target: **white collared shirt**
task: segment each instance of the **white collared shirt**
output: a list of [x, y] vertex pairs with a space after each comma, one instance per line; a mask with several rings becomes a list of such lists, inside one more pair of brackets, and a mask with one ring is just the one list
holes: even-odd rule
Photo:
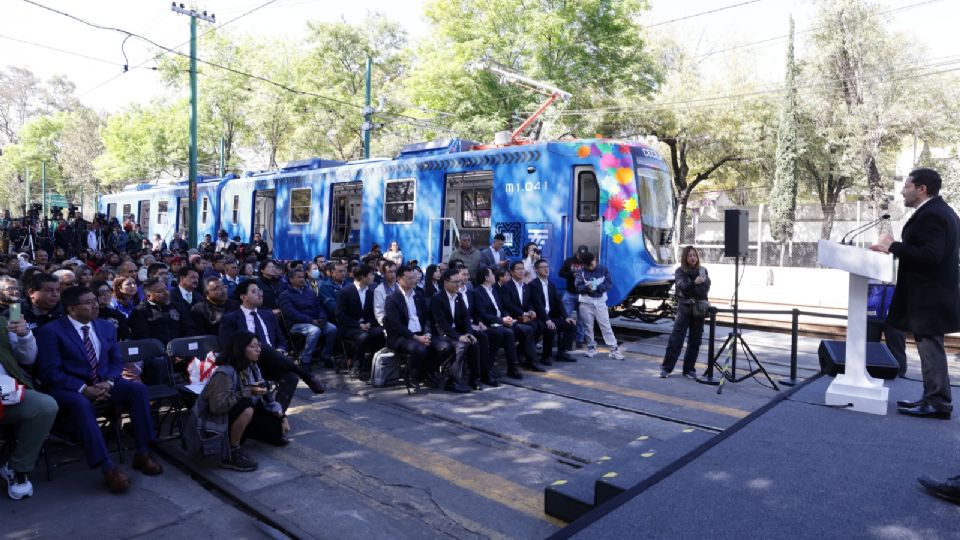
[[469, 310], [470, 309], [468, 297], [468, 293], [467, 295], [468, 290], [466, 286], [462, 286], [459, 292], [462, 296], [465, 307]]
[[188, 304], [192, 303], [193, 293], [184, 289], [178, 285], [178, 289], [179, 289], [182, 297]]
[[423, 330], [419, 320], [416, 304], [414, 299], [415, 297], [415, 289], [411, 289], [409, 292], [405, 292], [401, 287], [400, 291], [404, 296], [407, 307], [408, 315], [408, 330], [412, 333], [416, 334]]
[[449, 305], [450, 303], [451, 316], [455, 323], [456, 312], [455, 314], [456, 299], [459, 293], [455, 293], [452, 295], [448, 292], [445, 291], [448, 297]]
[[521, 309], [522, 308], [523, 300], [523, 289], [524, 283], [516, 281], [517, 280], [512, 280], [515, 287], [517, 291], [520, 304]]
[[490, 287], [483, 285], [482, 288], [486, 292], [494, 306], [496, 311], [497, 318], [499, 319], [503, 318], [501, 312], [494, 295], [492, 286]]
[[89, 337], [93, 345], [96, 355], [99, 361], [100, 355], [101, 344], [97, 335], [92, 322], [85, 324], [79, 322], [69, 316], [67, 318], [75, 329], [79, 336], [82, 343], [84, 336], [83, 328], [85, 326], [89, 328]]
[[538, 281], [540, 282], [545, 300], [545, 310], [548, 315], [550, 311], [550, 303], [549, 294], [548, 281], [538, 277]]
[[367, 287], [363, 287], [357, 282], [354, 283], [358, 291], [360, 300], [361, 310], [365, 309], [365, 304]]
[[272, 347], [272, 345], [269, 333], [263, 320], [258, 313], [245, 307], [241, 306], [241, 310], [244, 314], [246, 324], [248, 331], [256, 335], [256, 323], [254, 320], [254, 313], [259, 321], [267, 345]]

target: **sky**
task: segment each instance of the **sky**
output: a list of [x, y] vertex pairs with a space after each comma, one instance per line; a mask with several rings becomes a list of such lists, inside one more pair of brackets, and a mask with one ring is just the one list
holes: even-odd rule
[[[122, 48], [123, 34], [92, 28], [22, 0], [0, 0], [4, 15], [0, 20], [0, 66], [10, 65], [25, 66], [43, 78], [62, 73], [75, 82], [81, 102], [100, 111], [115, 112], [132, 103], [145, 102], [165, 92], [155, 71], [151, 71], [153, 49], [133, 38]], [[810, 28], [816, 5], [812, 0], [650, 0], [651, 10], [641, 15], [641, 23], [651, 25], [650, 31], [669, 34], [684, 41], [695, 54], [715, 53], [710, 57], [721, 63], [725, 55], [739, 55], [758, 67], [757, 77], [770, 83], [782, 80], [788, 14], [796, 19], [798, 57], [804, 53], [804, 30]], [[306, 20], [361, 22], [368, 12], [379, 12], [403, 26], [414, 40], [430, 30], [422, 15], [422, 0], [276, 0], [255, 12], [244, 15], [268, 0], [207, 0], [196, 5], [216, 16], [216, 24], [251, 34], [295, 39], [304, 35]], [[98, 24], [117, 27], [141, 34], [163, 45], [188, 51], [189, 19], [170, 10], [170, 3], [159, 0], [32, 0]], [[927, 59], [960, 56], [960, 40], [956, 39], [955, 21], [960, 21], [960, 0], [886, 0], [891, 30], [906, 33], [906, 39], [922, 44], [928, 50]], [[723, 49], [760, 41], [765, 42], [732, 51]], [[135, 68], [126, 74], [121, 70], [124, 62]], [[212, 25], [200, 23], [200, 33]]]

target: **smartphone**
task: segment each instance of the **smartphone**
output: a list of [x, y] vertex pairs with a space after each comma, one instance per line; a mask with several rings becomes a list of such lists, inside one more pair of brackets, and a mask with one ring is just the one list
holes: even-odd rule
[[8, 320], [12, 321], [16, 321], [21, 319], [21, 304], [18, 302], [11, 304], [9, 311], [9, 318]]

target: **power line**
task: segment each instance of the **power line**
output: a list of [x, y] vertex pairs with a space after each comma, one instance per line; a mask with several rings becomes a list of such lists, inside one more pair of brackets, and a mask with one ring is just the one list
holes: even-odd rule
[[[197, 61], [216, 68], [251, 79], [258, 80], [295, 94], [312, 97], [351, 107], [362, 108], [361, 105], [356, 104], [312, 92], [297, 89], [261, 76], [248, 73], [197, 57]], [[169, 47], [160, 44], [144, 36], [119, 28], [107, 26], [92, 22], [63, 11], [52, 8], [31, 0], [23, 0], [23, 1], [72, 19], [94, 28], [116, 32], [139, 39], [159, 49], [189, 59], [189, 55]], [[222, 27], [260, 8], [256, 8], [225, 23]], [[95, 89], [101, 87], [122, 75], [122, 73], [98, 85]], [[259, 7], [264, 7], [278, 0], [271, 0]], [[79, 96], [84, 95], [93, 90], [88, 90]]]
[[734, 8], [759, 2], [763, 0], [751, 0], [710, 10], [689, 15], [653, 24], [644, 26], [644, 28], [651, 28], [660, 26], [701, 16], [715, 13]]
[[62, 49], [13, 37], [0, 34], [0, 38], [53, 51], [87, 59], [116, 66], [123, 66], [123, 64], [109, 60]]

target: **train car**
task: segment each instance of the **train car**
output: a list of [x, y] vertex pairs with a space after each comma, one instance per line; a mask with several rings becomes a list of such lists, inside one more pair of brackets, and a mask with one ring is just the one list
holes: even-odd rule
[[[100, 199], [99, 211], [111, 218], [117, 217], [120, 222], [124, 216], [133, 215], [135, 222], [139, 224], [142, 232], [146, 237], [152, 239], [157, 233], [169, 241], [181, 217], [179, 203], [187, 197], [187, 185], [167, 185], [139, 184], [127, 188], [118, 193], [104, 195]], [[183, 219], [184, 224], [189, 220]]]
[[[473, 142], [456, 139], [407, 145], [395, 159], [367, 161], [316, 169], [309, 173], [283, 172], [257, 180], [260, 189], [272, 190], [275, 198], [272, 232], [276, 234], [275, 255], [281, 258], [309, 258], [316, 254], [355, 255], [369, 251], [375, 242], [384, 247], [397, 240], [407, 260], [416, 259], [423, 265], [447, 259], [459, 236], [469, 231], [478, 250], [488, 244], [494, 233], [504, 233], [510, 255], [518, 258], [523, 245], [535, 241], [555, 270], [580, 245], [588, 246], [610, 270], [615, 282], [607, 297], [611, 305], [631, 303], [642, 297], [665, 298], [673, 279], [671, 235], [673, 223], [672, 187], [667, 167], [655, 149], [641, 144], [596, 139], [532, 144], [473, 151]], [[250, 186], [231, 188], [231, 181], [224, 190], [250, 191]]]
[[671, 180], [667, 167], [656, 150], [640, 143], [596, 139], [548, 142], [474, 150], [477, 144], [460, 138], [407, 145], [395, 159], [377, 159], [345, 164], [316, 158], [289, 164], [278, 171], [246, 174], [242, 177], [212, 181], [202, 190], [215, 219], [210, 224], [201, 208], [198, 229], [207, 232], [221, 229], [248, 242], [254, 232], [261, 232], [279, 259], [307, 259], [316, 255], [355, 256], [369, 251], [375, 242], [384, 247], [397, 240], [407, 260], [416, 259], [422, 266], [448, 258], [460, 235], [470, 232], [478, 249], [488, 245], [494, 233], [505, 234], [507, 252], [518, 259], [524, 243], [535, 242], [555, 270], [581, 245], [586, 245], [610, 271], [615, 281], [607, 299], [610, 305], [630, 305], [640, 298], [665, 298], [672, 283], [674, 263], [671, 243], [674, 211]]

